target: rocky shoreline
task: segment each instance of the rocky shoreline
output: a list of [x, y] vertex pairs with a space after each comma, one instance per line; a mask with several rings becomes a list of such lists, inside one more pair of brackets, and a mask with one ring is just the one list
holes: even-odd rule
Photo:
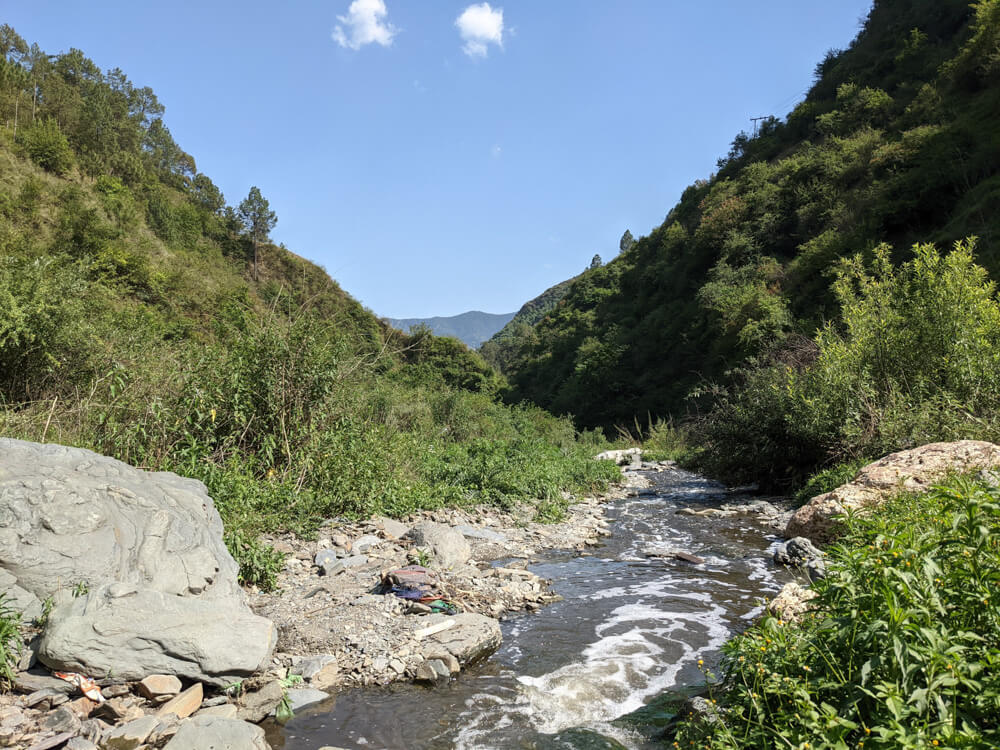
[[[530, 505], [506, 513], [495, 508], [451, 509], [415, 514], [402, 521], [378, 518], [361, 523], [329, 523], [315, 542], [288, 535], [267, 540], [288, 556], [275, 593], [252, 592], [249, 598], [252, 610], [276, 623], [279, 634], [274, 666], [300, 671], [311, 687], [333, 691], [351, 687], [388, 684], [400, 680], [436, 680], [456, 674], [460, 668], [486, 657], [499, 645], [499, 628], [488, 624], [514, 612], [535, 611], [558, 598], [544, 580], [525, 569], [540, 551], [555, 549], [579, 550], [600, 545], [609, 532], [603, 509], [607, 503], [645, 485], [643, 477], [627, 471], [622, 484], [603, 495], [572, 501], [564, 521], [552, 525], [535, 522]], [[423, 635], [430, 626], [447, 621], [447, 615], [435, 613], [425, 605], [375, 593], [386, 572], [421, 561], [435, 572], [443, 598], [461, 611], [460, 624], [440, 634]], [[411, 537], [414, 529], [432, 529], [438, 535], [434, 543], [421, 544]], [[451, 564], [439, 567], [435, 563], [443, 547]], [[463, 646], [443, 647], [449, 638]], [[435, 661], [444, 662], [449, 670], [444, 673]]]
[[[542, 550], [597, 547], [609, 533], [603, 510], [607, 502], [642, 489], [647, 480], [631, 470], [605, 495], [570, 500], [566, 519], [556, 524], [537, 523], [531, 505], [506, 512], [487, 507], [419, 513], [401, 521], [377, 517], [363, 523], [329, 520], [314, 541], [286, 535], [265, 540], [287, 556], [274, 593], [234, 589], [235, 569], [221, 542], [218, 516], [200, 483], [166, 474], [150, 474], [86, 451], [4, 440], [0, 487], [9, 501], [6, 517], [0, 519], [4, 584], [8, 597], [24, 614], [26, 644], [10, 693], [0, 694], [0, 748], [106, 750], [268, 748], [260, 722], [319, 702], [341, 689], [403, 680], [442, 681], [493, 652], [502, 642], [498, 620], [513, 612], [534, 611], [557, 598], [546, 582], [525, 569]], [[435, 598], [430, 604], [394, 595], [383, 586], [387, 573], [416, 565], [433, 578]], [[94, 547], [105, 559], [66, 562], [65, 549], [97, 538], [108, 544]], [[201, 619], [217, 605], [235, 619], [208, 625], [207, 641], [197, 641]], [[57, 565], [76, 565], [63, 579], [46, 580], [44, 546]], [[642, 464], [635, 450], [609, 456], [632, 469], [662, 469], [658, 464]], [[228, 631], [223, 658], [216, 658], [214, 628]], [[252, 626], [252, 635], [238, 631], [240, 621]]]

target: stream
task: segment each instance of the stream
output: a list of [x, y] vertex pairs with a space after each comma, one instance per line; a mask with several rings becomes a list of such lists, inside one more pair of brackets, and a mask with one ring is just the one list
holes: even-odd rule
[[[653, 486], [608, 506], [611, 535], [602, 546], [585, 552], [547, 552], [529, 569], [552, 581], [553, 589], [565, 598], [533, 614], [516, 615], [503, 623], [504, 646], [487, 661], [438, 686], [405, 685], [350, 691], [299, 714], [284, 729], [272, 725], [267, 736], [275, 749], [314, 750], [326, 746], [356, 750], [618, 749], [641, 750], [662, 746], [651, 739], [656, 722], [667, 716], [664, 697], [682, 698], [705, 683], [698, 659], [709, 669], [718, 666], [721, 645], [760, 613], [762, 599], [777, 592], [789, 576], [769, 562], [777, 537], [750, 513], [722, 517], [679, 514], [681, 508], [704, 509], [741, 500], [718, 484], [688, 472], [673, 469], [647, 474]], [[701, 564], [647, 556], [648, 548], [677, 549], [704, 559]]]

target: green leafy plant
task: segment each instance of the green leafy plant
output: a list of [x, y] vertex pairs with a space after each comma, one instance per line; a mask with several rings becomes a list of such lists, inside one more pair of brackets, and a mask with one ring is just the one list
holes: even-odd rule
[[245, 585], [253, 585], [264, 591], [271, 591], [277, 586], [277, 574], [282, 570], [285, 556], [257, 538], [248, 536], [238, 530], [228, 531], [224, 536], [227, 546], [239, 565], [239, 582]]
[[244, 681], [245, 680], [239, 679], [225, 685], [223, 688], [225, 694], [231, 697], [238, 697], [242, 696], [245, 690]]
[[8, 602], [6, 594], [0, 592], [0, 684], [8, 688], [13, 682], [23, 647], [22, 638], [20, 630], [21, 616]]
[[43, 629], [47, 626], [50, 614], [54, 605], [54, 600], [52, 596], [48, 596], [41, 602], [41, 612], [35, 620], [34, 624], [40, 629]]
[[65, 174], [74, 164], [73, 152], [67, 139], [54, 118], [45, 118], [26, 128], [18, 134], [18, 142], [30, 158], [42, 168], [59, 175]]
[[977, 479], [953, 478], [922, 496], [902, 495], [874, 514], [847, 518], [848, 537], [829, 551], [828, 578], [813, 584], [818, 595], [802, 622], [795, 626], [770, 616], [726, 645], [724, 666], [729, 675], [717, 692], [721, 721], [711, 724], [689, 722], [681, 726], [675, 739], [681, 748], [693, 743], [714, 748], [927, 748], [989, 748], [1000, 744], [1000, 488]]
[[294, 712], [291, 706], [290, 697], [288, 693], [289, 688], [302, 683], [303, 679], [301, 675], [294, 674], [290, 674], [281, 680], [282, 693], [282, 697], [275, 711], [275, 718], [281, 725], [294, 718]]
[[742, 481], [761, 476], [773, 485], [792, 484], [826, 464], [850, 462], [929, 442], [967, 438], [990, 439], [1000, 435], [1000, 306], [995, 285], [973, 260], [975, 238], [957, 242], [951, 252], [941, 253], [931, 245], [914, 245], [912, 260], [894, 267], [888, 246], [876, 247], [869, 263], [860, 255], [841, 263], [833, 289], [840, 306], [842, 323], [829, 323], [810, 341], [796, 340], [790, 348], [744, 367], [735, 374], [736, 385], [718, 394], [712, 411], [698, 423], [705, 448], [699, 459], [703, 468], [726, 479]]

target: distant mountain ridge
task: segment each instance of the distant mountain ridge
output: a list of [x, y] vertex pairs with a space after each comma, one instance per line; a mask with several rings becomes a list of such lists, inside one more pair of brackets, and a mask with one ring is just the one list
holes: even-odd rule
[[407, 332], [414, 326], [425, 325], [437, 336], [447, 336], [457, 338], [471, 348], [477, 348], [499, 331], [514, 317], [516, 313], [492, 314], [479, 311], [471, 311], [453, 316], [440, 316], [425, 318], [394, 319], [390, 318], [384, 319], [395, 328]]

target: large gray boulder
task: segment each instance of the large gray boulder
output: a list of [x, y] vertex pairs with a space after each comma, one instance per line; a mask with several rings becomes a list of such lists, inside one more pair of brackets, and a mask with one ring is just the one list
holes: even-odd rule
[[432, 567], [443, 568], [456, 568], [465, 565], [471, 557], [471, 549], [464, 535], [459, 531], [448, 526], [427, 521], [415, 525], [406, 535], [406, 539], [411, 539], [416, 547], [426, 549], [432, 554]]
[[248, 674], [270, 659], [276, 632], [270, 621], [252, 615], [237, 581], [238, 567], [223, 543], [221, 519], [202, 483], [170, 473], [147, 472], [87, 450], [0, 438], [0, 582], [30, 618], [42, 600], [52, 596], [55, 602], [39, 654], [40, 661], [52, 667], [138, 679], [150, 673], [172, 673], [207, 682], [219, 682], [222, 676]]
[[202, 483], [173, 474], [148, 472], [86, 450], [0, 438], [0, 566], [16, 578], [17, 585], [41, 599], [81, 583], [93, 588], [106, 583], [124, 582], [171, 594], [207, 598], [243, 598], [237, 582], [237, 565], [222, 542], [222, 521]]
[[51, 668], [90, 675], [112, 675], [127, 680], [139, 680], [149, 674], [170, 674], [220, 686], [267, 668], [276, 638], [276, 629], [271, 621], [253, 614], [244, 604], [234, 600], [185, 598], [119, 583], [102, 586], [79, 598], [60, 594], [40, 643], [39, 659]]

